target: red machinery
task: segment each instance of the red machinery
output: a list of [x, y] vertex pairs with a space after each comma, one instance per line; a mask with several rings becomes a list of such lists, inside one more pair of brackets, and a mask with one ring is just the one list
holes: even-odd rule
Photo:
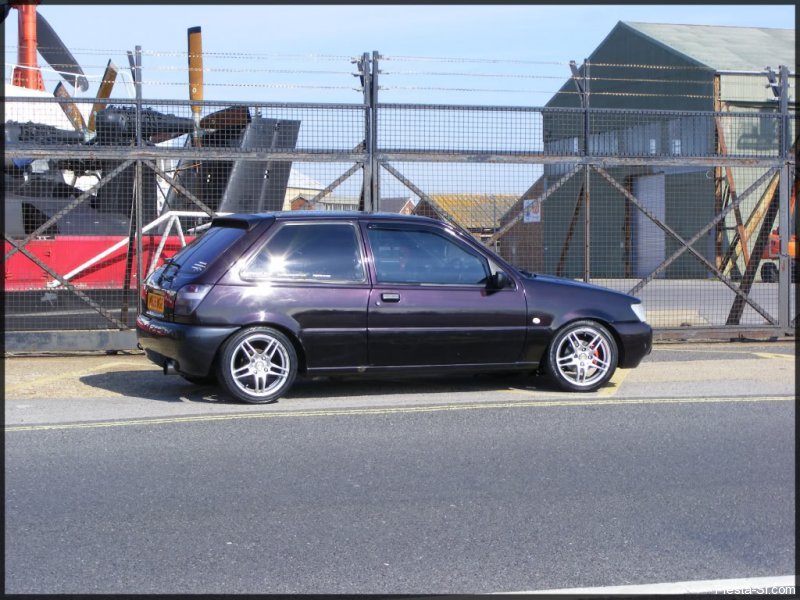
[[[774, 228], [769, 235], [768, 242], [762, 254], [762, 260], [767, 261], [762, 264], [761, 269], [761, 276], [763, 281], [773, 283], [779, 281], [779, 274], [777, 263], [780, 257], [780, 247], [781, 237], [779, 228]], [[796, 217], [795, 209], [796, 203], [797, 185], [794, 186], [790, 201], [790, 217], [789, 228], [791, 233], [789, 238], [787, 254], [790, 260], [792, 281], [794, 282], [796, 278], [797, 240]]]

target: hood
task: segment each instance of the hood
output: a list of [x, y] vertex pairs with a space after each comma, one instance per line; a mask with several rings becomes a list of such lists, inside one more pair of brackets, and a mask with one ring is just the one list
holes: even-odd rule
[[522, 274], [522, 277], [528, 282], [533, 281], [548, 284], [552, 284], [569, 287], [575, 289], [598, 291], [620, 296], [621, 297], [635, 302], [639, 299], [626, 293], [614, 290], [598, 285], [556, 276], [539, 274], [532, 274], [530, 275]]
[[623, 322], [630, 322], [638, 319], [631, 309], [631, 305], [641, 302], [636, 297], [601, 286], [549, 275], [530, 275], [522, 274], [522, 282], [526, 290], [529, 318], [542, 326], [556, 328], [572, 320], [583, 318], [594, 318], [608, 323]]

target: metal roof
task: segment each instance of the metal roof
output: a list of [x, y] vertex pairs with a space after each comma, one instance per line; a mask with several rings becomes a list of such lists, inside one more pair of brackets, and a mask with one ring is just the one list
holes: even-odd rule
[[[519, 196], [504, 194], [430, 194], [429, 197], [437, 206], [445, 211], [461, 225], [470, 230], [483, 229], [487, 228], [492, 229], [499, 226], [501, 217], [519, 200]], [[428, 214], [427, 202], [421, 200], [415, 209], [415, 214]]]
[[402, 197], [381, 197], [379, 201], [379, 208], [381, 212], [394, 213], [399, 213], [410, 201], [412, 206], [416, 206], [410, 196], [404, 196]]
[[668, 49], [679, 53], [694, 61], [718, 71], [762, 71], [767, 65], [777, 70], [780, 65], [786, 65], [793, 73], [796, 67], [795, 46], [795, 29], [789, 29], [699, 25], [687, 25], [632, 22], [619, 23], [655, 41]]

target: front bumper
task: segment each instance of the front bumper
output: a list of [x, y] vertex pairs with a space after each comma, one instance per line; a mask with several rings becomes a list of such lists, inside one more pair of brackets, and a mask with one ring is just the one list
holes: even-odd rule
[[653, 334], [652, 329], [649, 324], [642, 322], [634, 323], [618, 323], [614, 325], [620, 339], [620, 353], [618, 365], [621, 368], [634, 368], [640, 363], [642, 359], [652, 351], [652, 344]]
[[238, 327], [214, 327], [190, 325], [169, 322], [156, 319], [140, 314], [136, 320], [136, 331], [139, 344], [151, 361], [163, 368], [168, 360], [174, 361], [176, 370], [187, 375], [202, 377], [210, 374], [214, 359], [221, 344], [233, 333], [237, 331]]

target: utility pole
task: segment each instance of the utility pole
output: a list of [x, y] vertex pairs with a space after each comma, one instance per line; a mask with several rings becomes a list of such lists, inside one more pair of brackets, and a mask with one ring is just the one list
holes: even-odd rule
[[373, 100], [372, 96], [373, 88], [369, 54], [364, 52], [357, 63], [363, 96], [364, 114], [364, 132], [363, 151], [367, 154], [363, 164], [363, 177], [361, 199], [359, 203], [359, 211], [372, 212], [374, 208], [373, 203], [373, 151]]
[[379, 61], [380, 55], [376, 50], [372, 52], [371, 79], [370, 110], [372, 114], [371, 122], [370, 143], [368, 147], [371, 176], [371, 199], [370, 212], [380, 210], [380, 171], [377, 158], [378, 102], [378, 87]]

